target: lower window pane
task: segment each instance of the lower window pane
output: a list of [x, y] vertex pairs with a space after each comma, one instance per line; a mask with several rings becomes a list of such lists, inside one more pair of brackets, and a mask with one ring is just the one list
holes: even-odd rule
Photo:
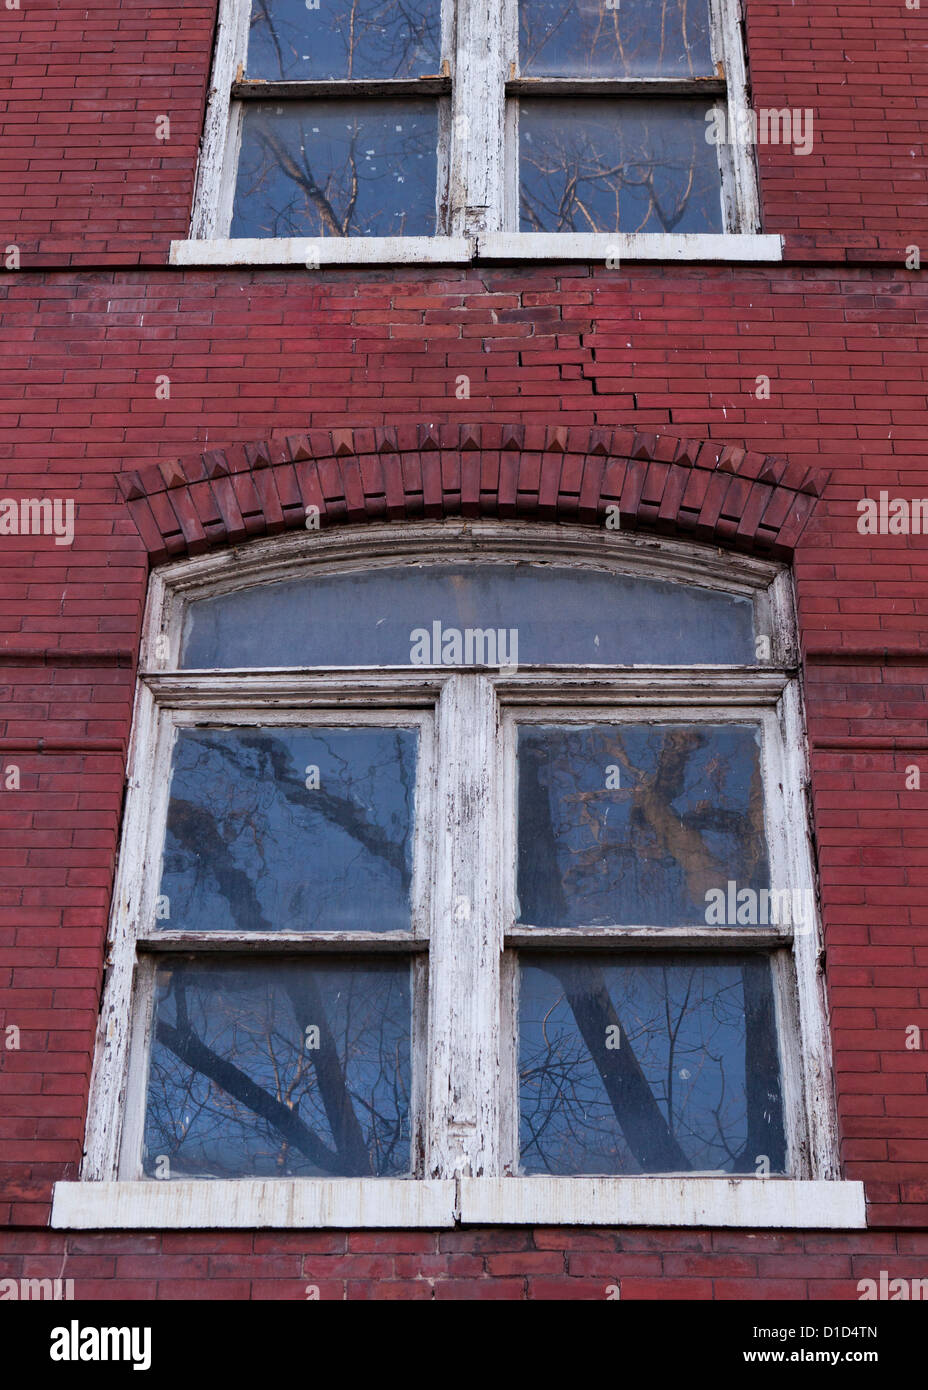
[[411, 1001], [409, 960], [353, 962], [342, 959], [317, 963], [287, 960], [272, 964], [219, 964], [176, 960], [157, 969], [145, 1126], [144, 1173], [158, 1178], [182, 1178], [402, 1176], [410, 1173]]
[[522, 956], [520, 978], [520, 1138], [522, 1170], [529, 1174], [635, 1175], [673, 1172], [784, 1173], [786, 1158], [773, 989], [769, 957], [751, 955], [646, 957], [640, 955], [579, 957], [550, 953]]
[[231, 229], [231, 237], [313, 237], [435, 235], [438, 109], [436, 101], [398, 102], [378, 100], [359, 102], [332, 100], [323, 105], [250, 103], [245, 110]]
[[601, 98], [579, 99], [522, 100], [519, 119], [520, 173], [520, 227], [523, 232], [581, 233], [638, 232], [714, 233], [723, 231], [720, 172], [716, 148], [706, 140], [708, 104], [690, 101], [609, 101]]

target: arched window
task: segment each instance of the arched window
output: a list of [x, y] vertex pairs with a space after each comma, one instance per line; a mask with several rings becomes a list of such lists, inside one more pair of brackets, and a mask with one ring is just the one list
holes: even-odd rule
[[[787, 1187], [790, 1225], [860, 1224], [859, 1185], [814, 1181], [837, 1177], [814, 877], [806, 835], [804, 748], [789, 574], [782, 566], [697, 545], [562, 526], [457, 521], [301, 533], [166, 567], [152, 577], [84, 1178], [121, 1183], [105, 1224], [258, 1224], [400, 1225], [502, 1220], [780, 1224]], [[84, 1183], [82, 1204], [58, 1190], [56, 1219], [100, 1223]]]

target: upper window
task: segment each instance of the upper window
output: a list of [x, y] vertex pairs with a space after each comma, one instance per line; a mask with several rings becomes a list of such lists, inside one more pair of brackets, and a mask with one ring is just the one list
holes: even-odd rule
[[355, 243], [343, 252], [374, 259], [376, 245], [403, 239], [395, 255], [458, 259], [471, 255], [634, 254], [641, 238], [689, 233], [688, 252], [719, 255], [719, 243], [759, 229], [751, 146], [714, 139], [717, 128], [741, 130], [747, 106], [745, 65], [735, 0], [453, 0], [224, 0], [192, 236], [280, 242], [298, 238], [301, 259], [333, 259], [331, 241]]
[[776, 566], [699, 547], [488, 522], [377, 528], [258, 542], [237, 554], [186, 561], [153, 578], [89, 1139], [89, 1176], [130, 1179], [345, 1179], [440, 1181], [681, 1175], [801, 1178], [833, 1176], [824, 1017], [816, 979], [817, 918], [802, 806], [801, 730], [787, 574]]

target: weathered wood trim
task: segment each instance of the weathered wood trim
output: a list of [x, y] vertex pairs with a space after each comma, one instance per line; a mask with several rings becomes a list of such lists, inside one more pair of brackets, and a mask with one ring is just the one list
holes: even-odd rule
[[625, 1178], [552, 1178], [548, 1177], [463, 1179], [460, 1184], [461, 1224], [498, 1224], [738, 1227], [748, 1229], [860, 1229], [866, 1226], [864, 1191], [862, 1182], [801, 1181], [775, 1178], [735, 1178], [712, 1176]]
[[60, 1182], [55, 1185], [51, 1221], [52, 1228], [79, 1230], [235, 1229], [394, 1228], [444, 1228], [454, 1225], [454, 1181], [346, 1178], [342, 1179], [262, 1180]]
[[476, 259], [480, 261], [563, 260], [605, 261], [619, 262], [618, 270], [625, 261], [691, 261], [727, 263], [742, 262], [768, 263], [782, 261], [784, 241], [780, 235], [752, 235], [728, 233], [544, 233], [510, 231], [480, 234], [477, 242]]
[[451, 77], [429, 76], [409, 79], [341, 79], [337, 80], [283, 81], [246, 80], [234, 82], [231, 87], [232, 99], [246, 101], [281, 101], [341, 98], [350, 99], [435, 96], [449, 94], [452, 89]]
[[234, 160], [228, 157], [237, 153], [231, 127], [238, 123], [231, 120], [231, 88], [238, 64], [243, 60], [247, 41], [250, 6], [247, 0], [220, 0], [218, 20], [204, 130], [200, 145], [190, 236], [200, 241], [207, 240], [227, 229], [228, 221], [223, 210], [226, 204], [231, 208], [231, 195], [224, 194], [224, 184], [231, 185], [234, 180]]
[[789, 927], [671, 927], [627, 926], [617, 927], [583, 926], [564, 928], [538, 928], [521, 923], [505, 931], [504, 942], [507, 948], [523, 950], [564, 950], [572, 952], [657, 950], [706, 952], [754, 950], [764, 952], [791, 943], [793, 934]]
[[400, 932], [334, 932], [276, 933], [166, 932], [149, 933], [138, 938], [136, 947], [141, 955], [225, 955], [280, 954], [290, 956], [309, 954], [409, 954], [428, 951], [428, 938]]
[[[143, 642], [139, 665], [144, 674], [159, 675], [178, 662], [183, 603], [235, 590], [249, 584], [268, 584], [310, 573], [319, 574], [360, 572], [421, 559], [426, 555], [430, 564], [487, 563], [553, 564], [696, 585], [757, 599], [784, 569], [781, 562], [685, 540], [565, 524], [554, 526], [538, 522], [450, 518], [440, 522], [369, 523], [359, 530], [336, 527], [313, 534], [304, 530], [251, 540], [247, 544], [175, 561], [153, 573], [150, 602], [165, 604], [165, 618], [153, 635], [166, 634], [171, 658], [157, 661], [155, 644]], [[380, 667], [370, 677], [382, 675]]]
[[444, 687], [438, 709], [436, 804], [439, 809], [433, 878], [429, 1002], [429, 1149], [426, 1171], [431, 1177], [498, 1172], [499, 1100], [497, 1083], [499, 1047], [501, 925], [499, 895], [498, 707], [492, 687], [485, 678], [457, 675]]
[[727, 89], [725, 80], [716, 76], [689, 78], [625, 78], [519, 77], [507, 80], [505, 87], [507, 96], [584, 96], [591, 95], [620, 98], [627, 96], [651, 96], [657, 98], [673, 98], [723, 95]]
[[812, 817], [808, 747], [801, 687], [798, 681], [786, 686], [779, 709], [781, 729], [779, 778], [783, 791], [782, 823], [796, 885], [809, 891], [817, 907], [806, 930], [796, 933], [794, 948], [796, 980], [796, 1008], [799, 1026], [798, 1053], [801, 1062], [809, 1167], [816, 1177], [838, 1178], [841, 1170], [832, 1045], [824, 965], [825, 947], [812, 837]]
[[78, 1230], [393, 1228], [449, 1228], [455, 1224], [456, 1186], [459, 1192], [461, 1224], [599, 1225], [613, 1228], [682, 1226], [757, 1229], [864, 1229], [866, 1222], [863, 1183], [708, 1177], [669, 1178], [463, 1178], [457, 1183], [449, 1180], [345, 1179], [55, 1183], [51, 1228]]
[[268, 266], [301, 265], [311, 273], [314, 268], [342, 264], [467, 264], [473, 259], [473, 243], [463, 236], [381, 237], [343, 237], [231, 238], [214, 235], [207, 239], [173, 240], [170, 246], [170, 264], [177, 266]]
[[[750, 104], [742, 17], [738, 0], [709, 0], [713, 57], [726, 79], [726, 93], [723, 105], [727, 132], [745, 129], [744, 122]], [[759, 232], [761, 225], [757, 172], [754, 145], [736, 142], [717, 145], [722, 183], [722, 197], [727, 229], [732, 233], [749, 234]]]

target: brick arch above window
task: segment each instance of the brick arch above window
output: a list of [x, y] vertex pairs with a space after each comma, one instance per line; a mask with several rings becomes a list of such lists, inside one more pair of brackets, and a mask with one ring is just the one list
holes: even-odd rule
[[214, 450], [120, 474], [118, 481], [152, 564], [306, 526], [307, 507], [318, 507], [320, 525], [451, 517], [496, 517], [602, 525], [610, 514], [621, 529], [677, 536], [789, 560], [829, 475], [780, 458], [704, 441], [619, 429], [489, 424], [403, 425], [397, 427], [318, 430], [281, 439]]

